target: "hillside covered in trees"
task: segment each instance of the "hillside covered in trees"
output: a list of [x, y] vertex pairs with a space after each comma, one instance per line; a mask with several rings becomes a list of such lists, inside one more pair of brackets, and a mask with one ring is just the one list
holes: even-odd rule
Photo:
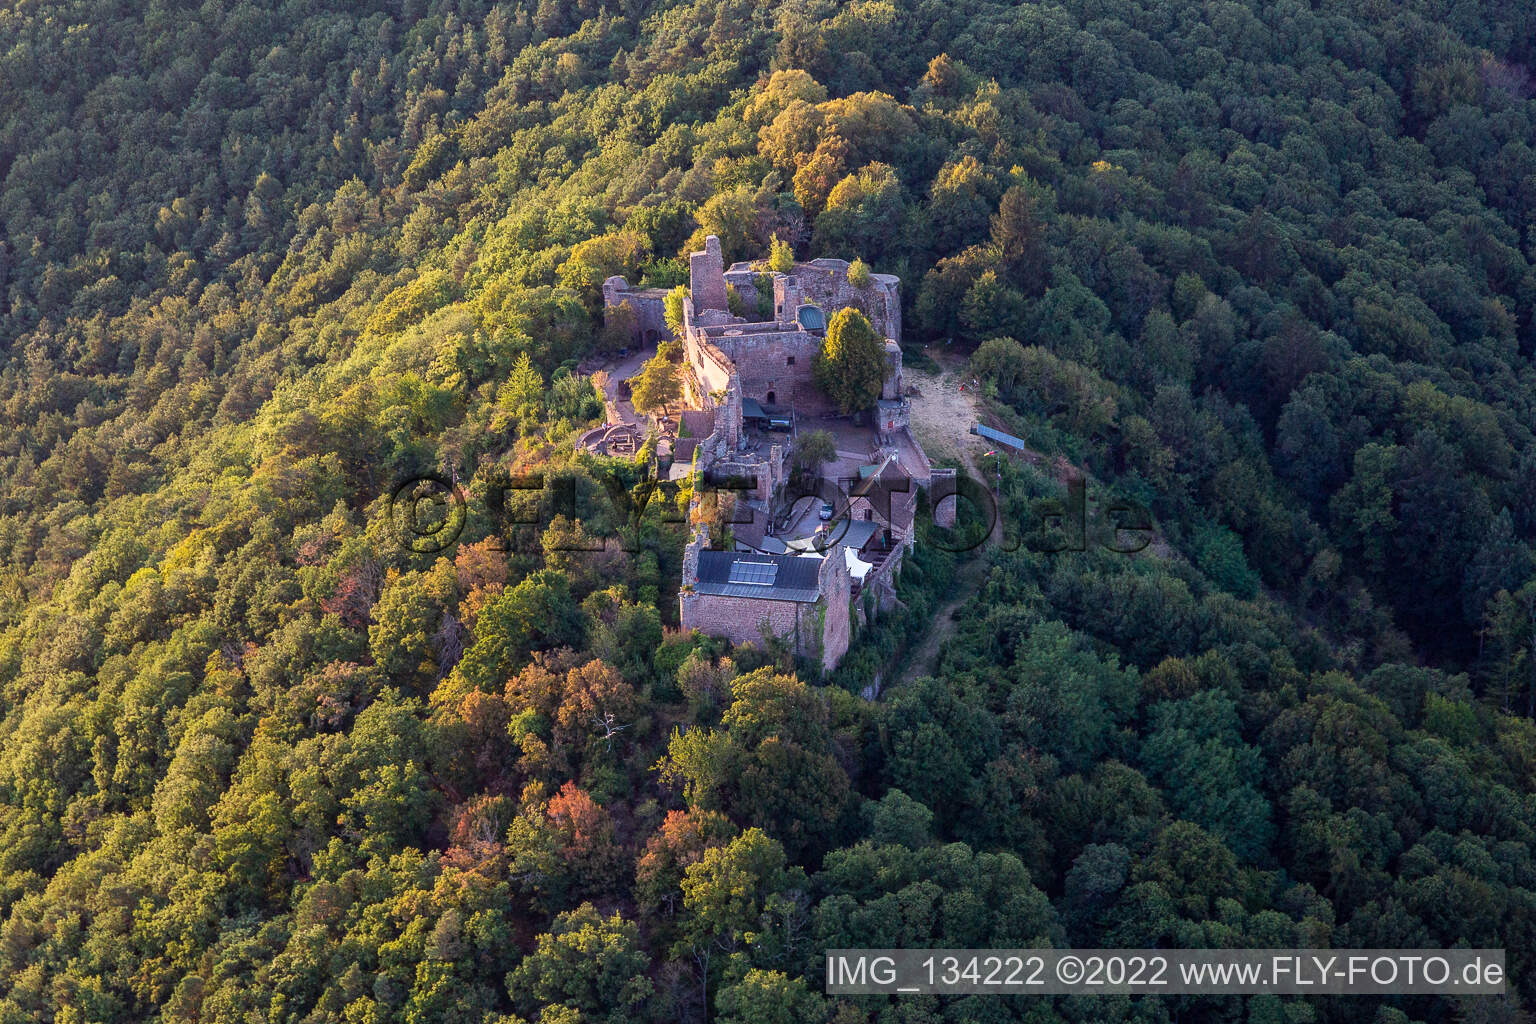
[[[1366, 0], [867, 0], [176, 2], [20, 0], [0, 13], [0, 1022], [425, 1022], [810, 1024], [1526, 1021], [1536, 990], [1536, 4]], [[608, 481], [640, 487], [645, 463], [576, 453], [572, 439], [604, 412], [578, 361], [626, 343], [601, 325], [599, 283], [610, 274], [670, 287], [705, 233], [743, 260], [781, 241], [901, 276], [910, 362], [932, 341], [967, 355], [995, 421], [1155, 515], [1160, 543], [1140, 555], [968, 546], [928, 529], [902, 575], [903, 608], [865, 631], [827, 679], [768, 644], [737, 648], [675, 630], [683, 532], [657, 503], [627, 522], [604, 497]], [[1505, 947], [1512, 981], [1508, 998], [831, 998], [823, 994], [827, 947], [1089, 946]], [[453, 473], [480, 508], [503, 474], [540, 472], [592, 500], [514, 544], [481, 514], [442, 552], [401, 545], [389, 498], [402, 479]], [[1004, 459], [990, 483], [1017, 534], [1061, 488], [1025, 463]], [[962, 597], [932, 673], [859, 697], [896, 673], [951, 598]]]

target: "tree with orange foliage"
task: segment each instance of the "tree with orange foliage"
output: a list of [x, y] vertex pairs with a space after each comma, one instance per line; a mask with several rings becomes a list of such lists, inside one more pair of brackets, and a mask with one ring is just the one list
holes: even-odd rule
[[[572, 667], [564, 658], [537, 658], [507, 684], [506, 697], [510, 713], [510, 730], [527, 752], [547, 753], [547, 762], [541, 765], [529, 764], [524, 767], [536, 776], [546, 770], [570, 776], [580, 771], [595, 740], [601, 742], [605, 750], [612, 750], [622, 732], [634, 721], [638, 701], [632, 686], [609, 665], [596, 659]], [[544, 741], [542, 746], [529, 742], [529, 736]]]
[[728, 843], [738, 831], [724, 815], [713, 811], [674, 811], [669, 811], [659, 829], [651, 836], [636, 863], [636, 899], [642, 913], [671, 918], [681, 906], [681, 881], [688, 866], [698, 861], [707, 849]]
[[464, 740], [479, 787], [490, 789], [499, 788], [510, 759], [511, 751], [508, 730], [510, 711], [503, 696], [475, 690], [467, 694], [460, 703], [457, 714], [465, 726]]
[[364, 559], [343, 573], [332, 595], [321, 600], [322, 610], [329, 614], [336, 614], [346, 626], [358, 629], [365, 629], [372, 621], [372, 610], [378, 599], [384, 583], [384, 570], [381, 563], [373, 559]]
[[505, 846], [501, 840], [506, 823], [512, 816], [516, 804], [508, 797], [483, 794], [473, 798], [456, 810], [451, 817], [449, 848], [444, 855], [444, 863], [466, 871], [475, 871], [494, 877], [503, 869], [505, 858]]
[[500, 538], [490, 537], [479, 542], [461, 546], [455, 557], [454, 562], [458, 590], [463, 596], [459, 603], [459, 619], [467, 629], [473, 630], [478, 613], [493, 597], [504, 589], [508, 576], [507, 563]]
[[568, 780], [549, 801], [528, 800], [508, 831], [507, 848], [510, 856], [509, 871], [513, 882], [547, 912], [569, 905], [572, 897], [579, 895], [599, 895], [613, 891], [621, 879], [622, 854], [616, 842], [612, 817], [585, 791]]
[[561, 702], [555, 713], [555, 741], [574, 749], [583, 747], [595, 736], [602, 737], [610, 750], [616, 734], [632, 721], [636, 708], [636, 697], [632, 686], [622, 678], [616, 670], [601, 661], [594, 660], [571, 670], [566, 677]]

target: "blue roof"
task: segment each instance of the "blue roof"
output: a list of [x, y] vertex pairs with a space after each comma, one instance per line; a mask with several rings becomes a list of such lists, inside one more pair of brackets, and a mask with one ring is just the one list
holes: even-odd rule
[[827, 327], [827, 319], [825, 313], [819, 306], [812, 304], [801, 304], [796, 311], [796, 318], [800, 325], [808, 331], [825, 331]]
[[1008, 445], [1022, 451], [1028, 450], [1026, 442], [1019, 438], [983, 425], [973, 425], [970, 432], [989, 440]]

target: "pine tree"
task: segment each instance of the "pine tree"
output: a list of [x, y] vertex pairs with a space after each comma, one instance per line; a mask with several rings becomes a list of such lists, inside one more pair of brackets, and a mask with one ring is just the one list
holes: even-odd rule
[[1523, 582], [1530, 567], [1530, 553], [1516, 536], [1510, 511], [1506, 506], [1493, 520], [1487, 536], [1464, 570], [1462, 592], [1467, 621], [1475, 624], [1491, 600], [1499, 590], [1515, 590]]
[[998, 211], [991, 220], [992, 239], [1001, 254], [1004, 273], [1009, 283], [1029, 296], [1037, 296], [1043, 293], [1047, 280], [1047, 258], [1043, 229], [1034, 216], [1034, 200], [1023, 187], [1015, 185], [1004, 193]]
[[516, 417], [525, 431], [528, 424], [537, 420], [542, 408], [542, 397], [544, 390], [544, 382], [542, 376], [532, 364], [529, 354], [525, 351], [519, 354], [507, 381], [500, 390], [498, 400], [502, 409]]

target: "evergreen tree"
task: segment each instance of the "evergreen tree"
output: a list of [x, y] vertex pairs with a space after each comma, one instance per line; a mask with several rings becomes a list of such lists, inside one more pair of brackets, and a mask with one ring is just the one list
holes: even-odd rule
[[535, 369], [527, 352], [520, 353], [509, 377], [498, 393], [498, 401], [502, 409], [514, 416], [526, 433], [528, 425], [537, 421], [542, 408], [545, 385], [541, 374]]
[[848, 307], [835, 312], [830, 320], [821, 350], [816, 358], [813, 371], [818, 386], [829, 396], [840, 411], [845, 414], [870, 408], [879, 397], [885, 373], [884, 345], [867, 318], [857, 309]]

